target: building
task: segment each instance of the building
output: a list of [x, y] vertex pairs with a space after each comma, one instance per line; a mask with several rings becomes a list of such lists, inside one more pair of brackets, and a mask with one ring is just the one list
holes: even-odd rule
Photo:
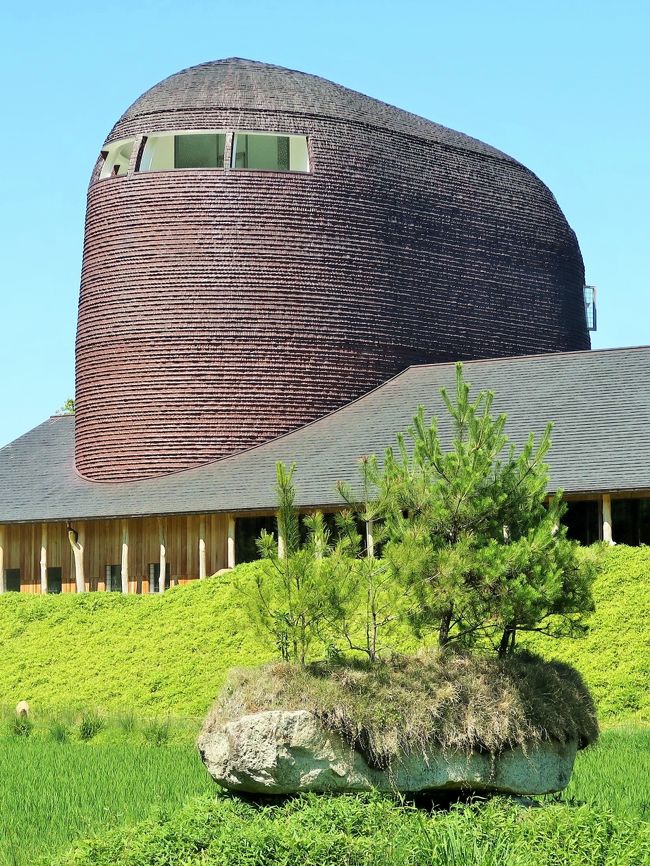
[[231, 59], [182, 70], [144, 93], [115, 124], [100, 153], [89, 187], [76, 350], [76, 416], [54, 417], [0, 451], [0, 588], [35, 592], [92, 589], [147, 592], [212, 573], [250, 556], [252, 539], [273, 513], [275, 460], [297, 461], [300, 506], [340, 508], [334, 481], [354, 477], [359, 456], [382, 452], [407, 425], [418, 403], [437, 411], [437, 388], [449, 379], [456, 359], [468, 361], [468, 378], [475, 386], [494, 388], [515, 442], [550, 419], [558, 422], [551, 462], [554, 485], [571, 497], [570, 530], [585, 540], [611, 536], [612, 522], [638, 541], [647, 540], [650, 442], [647, 412], [629, 400], [628, 382], [649, 382], [650, 349], [590, 352], [583, 291], [584, 271], [577, 241], [549, 190], [524, 166], [484, 143], [313, 76], [246, 60]]

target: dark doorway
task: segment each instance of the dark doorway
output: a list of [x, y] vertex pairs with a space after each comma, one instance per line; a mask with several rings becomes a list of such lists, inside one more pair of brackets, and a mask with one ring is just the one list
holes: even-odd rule
[[636, 499], [612, 499], [612, 527], [613, 541], [619, 544], [624, 544], [632, 546], [638, 546], [642, 544], [650, 544], [650, 499], [646, 498]]
[[48, 594], [60, 594], [62, 591], [62, 567], [47, 567], [47, 590]]
[[5, 575], [6, 585], [6, 592], [21, 592], [20, 577], [20, 568], [13, 568], [11, 569], [6, 569]]
[[274, 534], [277, 541], [277, 524], [274, 516], [263, 516], [265, 517], [236, 518], [235, 535], [235, 544], [236, 564], [254, 561], [260, 558], [256, 543], [263, 529]]
[[567, 537], [584, 545], [590, 545], [600, 539], [600, 514], [599, 501], [595, 500], [567, 502], [567, 509], [563, 518], [563, 522], [567, 528]]

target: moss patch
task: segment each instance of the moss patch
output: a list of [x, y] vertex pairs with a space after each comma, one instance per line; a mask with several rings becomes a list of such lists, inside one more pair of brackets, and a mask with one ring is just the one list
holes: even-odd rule
[[564, 742], [576, 739], [582, 747], [596, 740], [598, 732], [594, 705], [577, 671], [559, 662], [547, 662], [528, 654], [500, 660], [493, 656], [431, 651], [414, 656], [395, 657], [379, 664], [335, 665], [316, 663], [303, 667], [285, 663], [231, 672], [203, 728], [206, 732], [220, 729], [224, 723], [250, 713], [273, 709], [308, 710], [366, 756], [372, 766], [386, 768], [398, 753], [420, 753], [433, 743], [447, 750], [499, 752], [509, 747], [530, 746], [549, 740]]

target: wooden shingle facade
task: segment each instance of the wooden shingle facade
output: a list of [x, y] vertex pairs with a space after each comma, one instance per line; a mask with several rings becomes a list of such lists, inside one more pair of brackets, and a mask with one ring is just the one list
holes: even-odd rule
[[[413, 364], [590, 348], [583, 303], [584, 268], [576, 239], [549, 189], [524, 166], [489, 145], [314, 76], [252, 61], [229, 59], [184, 70], [153, 87], [133, 104], [110, 132], [89, 187], [76, 352], [77, 470], [92, 481], [135, 480], [190, 468], [261, 444], [335, 410]], [[147, 147], [156, 136], [181, 132], [221, 134], [224, 152], [217, 167], [144, 171]], [[305, 139], [309, 157], [300, 171], [238, 168], [235, 137], [244, 131]], [[103, 175], [104, 158], [116, 142], [126, 142], [128, 159], [117, 174]]]

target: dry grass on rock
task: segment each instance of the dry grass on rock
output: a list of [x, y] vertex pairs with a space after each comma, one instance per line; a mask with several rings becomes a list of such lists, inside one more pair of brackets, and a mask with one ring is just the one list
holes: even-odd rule
[[577, 740], [582, 748], [598, 739], [598, 730], [594, 704], [579, 674], [570, 666], [557, 662], [547, 662], [528, 653], [501, 660], [493, 656], [431, 651], [414, 656], [397, 656], [373, 666], [362, 663], [313, 663], [304, 667], [280, 662], [253, 669], [233, 669], [204, 724], [204, 731], [212, 731], [243, 715], [274, 709], [311, 711], [330, 729], [340, 734], [375, 766], [387, 766], [398, 753], [419, 752], [434, 744], [445, 750], [498, 752], [511, 747], [533, 748], [539, 742]]

